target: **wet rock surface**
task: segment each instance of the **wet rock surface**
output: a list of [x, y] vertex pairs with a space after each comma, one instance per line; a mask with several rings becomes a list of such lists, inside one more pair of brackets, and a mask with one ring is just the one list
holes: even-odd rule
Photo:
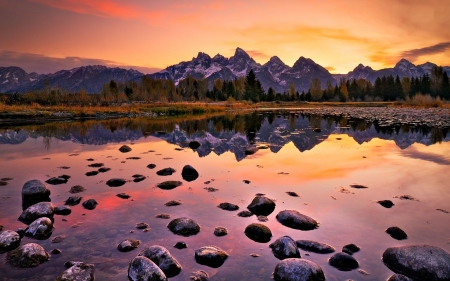
[[138, 256], [133, 259], [130, 263], [128, 269], [128, 276], [129, 280], [134, 281], [167, 281], [167, 278], [164, 273], [154, 262], [147, 258], [142, 256]]
[[144, 256], [149, 259], [153, 261], [164, 273], [168, 278], [173, 277], [179, 274], [182, 268], [178, 261], [177, 261], [165, 247], [157, 245], [154, 245], [142, 251], [138, 256]]
[[182, 182], [180, 181], [167, 181], [157, 184], [158, 187], [165, 190], [169, 190], [173, 189], [182, 185]]
[[113, 178], [109, 180], [105, 183], [109, 186], [112, 187], [118, 187], [124, 185], [126, 182], [126, 180], [122, 178]]
[[386, 281], [413, 281], [413, 280], [403, 275], [399, 274], [393, 274], [393, 275], [389, 277]]
[[276, 219], [283, 225], [294, 229], [305, 230], [312, 230], [317, 228], [318, 226], [318, 222], [311, 218], [311, 217], [304, 215], [299, 212], [295, 210], [283, 210], [277, 214]]
[[267, 216], [271, 214], [274, 210], [276, 205], [274, 201], [264, 196], [256, 196], [252, 201], [247, 207], [251, 212], [257, 215], [262, 215]]
[[94, 273], [94, 265], [92, 264], [87, 264], [83, 262], [71, 261], [72, 262], [67, 262], [66, 264], [69, 268], [56, 278], [55, 281], [93, 281], [95, 280]]
[[142, 222], [138, 223], [136, 223], [136, 228], [139, 229], [145, 229], [149, 227], [149, 224]]
[[188, 237], [189, 236], [195, 235], [200, 232], [200, 225], [195, 221], [191, 219], [184, 217], [180, 218], [178, 218], [173, 220], [167, 225], [168, 229], [174, 233], [174, 234]]
[[245, 228], [245, 235], [252, 240], [257, 242], [264, 243], [269, 242], [272, 236], [272, 233], [270, 229], [266, 226], [262, 224], [258, 223], [252, 223]]
[[60, 175], [62, 176], [54, 177], [53, 177], [47, 180], [46, 183], [53, 185], [58, 185], [67, 183], [70, 176], [66, 175]]
[[157, 175], [162, 176], [169, 176], [175, 173], [176, 171], [175, 169], [168, 167], [170, 168], [165, 168], [160, 170], [156, 172]]
[[178, 249], [182, 249], [187, 248], [187, 244], [185, 243], [186, 242], [180, 241], [178, 242], [173, 246]]
[[199, 173], [193, 167], [189, 165], [185, 165], [182, 170], [182, 178], [186, 181], [190, 182], [195, 180], [199, 177]]
[[214, 235], [219, 237], [224, 236], [228, 234], [228, 230], [224, 227], [220, 227], [220, 226], [215, 228], [213, 234], [214, 232]]
[[195, 281], [207, 281], [209, 280], [209, 276], [208, 273], [202, 270], [197, 271], [193, 272], [191, 276], [190, 275], [190, 280]]
[[356, 259], [352, 256], [346, 253], [342, 252], [333, 255], [329, 260], [329, 264], [334, 267], [340, 270], [344, 271], [348, 271], [357, 268], [359, 265]]
[[316, 264], [310, 261], [304, 259], [294, 258], [290, 258], [280, 261], [276, 266], [273, 275], [274, 281], [322, 281], [326, 280], [323, 272], [321, 268]]
[[235, 211], [239, 209], [239, 206], [236, 205], [231, 203], [225, 202], [224, 203], [220, 203], [217, 207], [219, 207], [221, 209], [229, 211]]
[[133, 178], [133, 182], [140, 182], [146, 179], [146, 177], [144, 175], [136, 174], [132, 176]]
[[24, 245], [18, 247], [18, 248], [7, 253], [6, 259], [11, 266], [22, 268], [26, 268], [35, 267], [44, 262], [49, 260], [50, 256], [44, 249], [43, 247], [37, 244], [33, 243], [29, 243]]
[[148, 167], [146, 168], [153, 169], [156, 167], [156, 164], [150, 164], [146, 166]]
[[80, 185], [74, 185], [76, 186], [72, 186], [69, 191], [69, 192], [73, 194], [75, 193], [79, 193], [87, 190], [86, 189], [86, 188]]
[[99, 168], [104, 166], [104, 163], [95, 163], [87, 165], [90, 167]]
[[390, 208], [395, 205], [394, 204], [391, 200], [379, 200], [381, 201], [377, 201], [377, 203], [386, 208]]
[[85, 201], [82, 204], [82, 206], [86, 209], [91, 210], [95, 209], [98, 204], [96, 200], [94, 199], [89, 199]]
[[125, 193], [120, 193], [115, 195], [118, 197], [124, 199], [129, 199], [131, 196]]
[[107, 172], [111, 170], [111, 168], [103, 167], [101, 168], [100, 169], [99, 167], [98, 172], [103, 173]]
[[398, 227], [394, 226], [386, 229], [385, 232], [387, 233], [393, 238], [398, 240], [402, 240], [407, 239], [407, 235], [408, 234]]
[[160, 214], [158, 214], [154, 217], [158, 218], [165, 219], [170, 219], [171, 215], [169, 214], [164, 213]]
[[211, 267], [216, 268], [220, 267], [226, 260], [229, 256], [228, 253], [216, 246], [205, 246], [200, 248], [195, 251], [195, 259], [197, 263]]
[[285, 192], [290, 196], [295, 197], [299, 197], [299, 196], [296, 192], [288, 191], [289, 192]]
[[78, 196], [73, 196], [69, 197], [65, 202], [65, 205], [73, 206], [78, 205], [81, 201], [82, 197]]
[[382, 256], [382, 259], [386, 266], [397, 272], [417, 280], [450, 280], [450, 254], [442, 249], [438, 247], [427, 245], [407, 245], [409, 246], [392, 247], [385, 250]]
[[0, 233], [0, 253], [3, 253], [14, 249], [20, 245], [21, 239], [20, 235], [17, 232], [9, 230], [6, 230]]
[[304, 250], [317, 253], [324, 253], [322, 254], [335, 252], [335, 248], [327, 244], [314, 241], [310, 240], [296, 240], [297, 247]]
[[25, 236], [31, 237], [31, 238], [43, 240], [43, 239], [47, 239], [52, 234], [53, 230], [53, 223], [49, 218], [45, 217], [41, 217], [32, 222], [25, 230]]
[[171, 206], [177, 206], [182, 204], [181, 202], [173, 200], [167, 202], [163, 205], [170, 207]]
[[282, 260], [282, 259], [291, 258], [299, 258], [301, 257], [297, 246], [296, 243], [291, 237], [287, 236], [284, 236], [279, 238], [269, 245], [275, 257]]
[[36, 203], [43, 202], [49, 202], [50, 200], [50, 196], [51, 192], [50, 191], [44, 183], [38, 180], [31, 180], [27, 182], [23, 185], [22, 191], [22, 195], [23, 205], [26, 205], [26, 207], [30, 206]]
[[41, 202], [33, 205], [24, 210], [20, 216], [19, 215], [19, 220], [25, 224], [29, 224], [37, 219], [41, 217], [47, 217], [51, 219], [53, 218], [54, 214], [54, 208], [51, 202]]
[[88, 173], [87, 171], [85, 175], [88, 176], [94, 176], [98, 174], [100, 172], [98, 171], [89, 171]]
[[119, 251], [123, 252], [127, 252], [135, 249], [140, 245], [140, 241], [139, 240], [131, 239], [126, 239], [120, 243], [119, 244], [117, 247]]
[[353, 244], [348, 244], [343, 246], [342, 251], [342, 252], [346, 253], [350, 255], [352, 255], [357, 252], [360, 251], [360, 247], [359, 247], [356, 245], [352, 243]]
[[120, 147], [119, 150], [120, 152], [125, 153], [130, 152], [132, 150], [129, 146], [125, 145], [124, 145]]
[[237, 215], [240, 217], [250, 217], [254, 215], [253, 213], [247, 210], [246, 210], [239, 212]]

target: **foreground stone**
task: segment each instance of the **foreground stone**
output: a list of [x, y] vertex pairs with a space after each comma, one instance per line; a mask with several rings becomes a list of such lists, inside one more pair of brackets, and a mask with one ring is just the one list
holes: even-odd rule
[[123, 241], [117, 247], [119, 251], [123, 252], [127, 252], [135, 249], [140, 245], [140, 241], [138, 240], [131, 239], [127, 239]]
[[167, 281], [167, 278], [164, 273], [154, 262], [147, 258], [142, 256], [138, 256], [133, 259], [130, 263], [128, 269], [128, 276], [129, 280], [134, 281]]
[[321, 268], [316, 264], [310, 261], [304, 259], [294, 258], [290, 258], [280, 261], [276, 266], [273, 275], [274, 281], [322, 281], [326, 280], [323, 272]]
[[389, 277], [386, 281], [413, 281], [413, 280], [403, 275], [399, 274], [393, 274], [393, 275]]
[[267, 216], [271, 214], [274, 210], [276, 205], [274, 201], [264, 196], [256, 196], [252, 201], [247, 207], [251, 212], [257, 215], [262, 215]]
[[174, 258], [166, 248], [158, 245], [154, 245], [142, 251], [138, 256], [143, 256], [149, 259], [155, 263], [164, 273], [168, 278], [173, 277], [179, 274], [182, 268], [178, 261]]
[[450, 254], [438, 247], [427, 245], [407, 245], [409, 246], [393, 247], [386, 249], [383, 254], [382, 259], [386, 266], [397, 272], [418, 280], [450, 280]]
[[401, 229], [398, 227], [394, 226], [386, 229], [385, 232], [389, 234], [392, 238], [399, 240], [402, 240], [407, 239], [407, 234]]
[[122, 178], [113, 178], [109, 180], [105, 183], [109, 186], [112, 187], [118, 187], [124, 185], [126, 182], [126, 180]]
[[195, 251], [195, 258], [197, 263], [215, 268], [217, 268], [221, 266], [229, 256], [228, 253], [227, 253], [218, 247], [214, 246], [205, 246], [200, 248]]
[[239, 206], [236, 205], [231, 203], [225, 202], [224, 203], [220, 203], [217, 207], [218, 207], [224, 210], [231, 211], [235, 211], [239, 209]]
[[12, 266], [22, 268], [26, 268], [35, 267], [44, 262], [49, 260], [50, 256], [44, 249], [43, 247], [37, 244], [33, 243], [29, 243], [21, 246], [14, 250], [7, 253], [6, 259]]
[[327, 244], [309, 240], [297, 240], [296, 243], [298, 248], [300, 248], [307, 251], [318, 253], [330, 253], [335, 252], [335, 248]]
[[195, 180], [199, 177], [199, 173], [191, 166], [190, 165], [186, 165], [183, 167], [182, 174], [182, 178], [186, 181], [190, 182]]
[[124, 145], [120, 147], [119, 150], [120, 152], [125, 153], [130, 152], [132, 150], [129, 146], [125, 145]]
[[250, 217], [254, 215], [253, 213], [247, 210], [246, 210], [239, 212], [237, 215], [240, 217]]
[[182, 182], [180, 181], [167, 181], [157, 184], [158, 187], [165, 190], [170, 190], [182, 185]]
[[294, 229], [305, 230], [312, 230], [317, 228], [318, 226], [318, 222], [311, 218], [311, 217], [304, 215], [299, 212], [295, 210], [283, 210], [277, 214], [276, 219], [283, 225]]
[[357, 268], [359, 265], [355, 258], [352, 256], [346, 253], [341, 252], [333, 255], [329, 260], [329, 264], [334, 267], [340, 270], [344, 271], [348, 271]]
[[258, 223], [251, 223], [253, 224], [248, 225], [245, 230], [245, 235], [252, 240], [257, 242], [264, 243], [269, 242], [272, 236], [270, 229], [266, 226], [262, 224]]
[[1, 233], [0, 234], [0, 253], [3, 253], [16, 248], [20, 244], [21, 240], [20, 236], [17, 232], [9, 230], [6, 230]]
[[156, 172], [157, 175], [162, 176], [169, 176], [176, 172], [176, 170], [172, 168], [168, 167], [170, 168], [165, 168], [160, 170]]
[[379, 200], [381, 201], [377, 201], [377, 203], [386, 208], [390, 208], [395, 205], [394, 204], [391, 200]]
[[205, 271], [201, 270], [198, 271], [195, 272], [194, 271], [190, 277], [190, 280], [195, 281], [208, 281], [209, 277], [209, 276]]
[[178, 249], [182, 249], [187, 248], [187, 244], [185, 243], [186, 242], [180, 241], [178, 242], [173, 246]]
[[23, 211], [19, 218], [20, 221], [26, 224], [29, 224], [35, 220], [41, 217], [47, 217], [51, 219], [53, 218], [54, 214], [54, 208], [51, 202], [41, 202], [33, 205], [29, 207]]
[[54, 208], [54, 213], [57, 215], [63, 215], [65, 216], [71, 214], [71, 208], [64, 206], [59, 206]]
[[129, 195], [125, 193], [120, 193], [116, 195], [118, 197], [123, 199], [127, 199], [130, 198], [130, 195]]
[[96, 200], [94, 199], [88, 199], [88, 200], [83, 202], [82, 204], [85, 209], [91, 210], [95, 209], [98, 204]]
[[56, 278], [56, 281], [93, 281], [95, 280], [94, 273], [94, 265], [92, 264], [87, 264], [82, 262], [72, 261], [71, 262], [67, 262], [65, 265], [69, 268]]
[[214, 235], [219, 237], [224, 236], [228, 234], [228, 230], [224, 227], [219, 227], [221, 226], [214, 228]]
[[26, 236], [37, 239], [43, 240], [49, 238], [53, 231], [53, 225], [52, 221], [48, 218], [47, 217], [43, 217], [37, 219], [30, 224], [25, 230], [25, 236]]
[[200, 225], [195, 221], [191, 219], [184, 217], [180, 218], [178, 218], [171, 221], [167, 226], [170, 231], [177, 235], [186, 236], [186, 237], [198, 234], [200, 231]]
[[69, 191], [69, 192], [73, 194], [75, 193], [79, 193], [87, 190], [84, 187], [80, 185], [74, 185], [76, 186], [72, 186]]
[[282, 236], [284, 237], [279, 238], [275, 241], [269, 245], [275, 257], [282, 260], [288, 258], [299, 258], [301, 257], [297, 246], [296, 243], [291, 237], [287, 236]]
[[54, 177], [53, 177], [47, 180], [46, 183], [54, 185], [64, 184], [67, 183], [70, 176], [66, 175], [60, 175], [62, 176]]
[[359, 247], [356, 245], [352, 243], [353, 244], [348, 244], [343, 246], [342, 251], [342, 252], [346, 253], [350, 255], [352, 255], [357, 252], [360, 251], [360, 247]]
[[50, 197], [49, 197], [51, 193], [50, 191], [45, 184], [38, 180], [31, 180], [27, 182], [23, 185], [22, 192], [22, 196], [23, 204], [27, 207], [40, 202], [48, 202], [50, 201]]
[[74, 206], [79, 204], [82, 198], [83, 197], [77, 196], [73, 196], [69, 197], [65, 202], [65, 205]]

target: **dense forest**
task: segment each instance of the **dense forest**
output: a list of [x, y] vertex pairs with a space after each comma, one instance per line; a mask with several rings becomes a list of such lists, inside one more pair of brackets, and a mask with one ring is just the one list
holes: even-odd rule
[[198, 79], [189, 76], [175, 85], [174, 80], [154, 79], [144, 75], [139, 82], [133, 81], [125, 83], [118, 83], [113, 80], [103, 85], [101, 92], [97, 94], [89, 94], [83, 90], [77, 93], [69, 93], [62, 90], [44, 86], [42, 90], [21, 94], [0, 95], [0, 102], [7, 104], [30, 104], [37, 103], [41, 105], [79, 105], [83, 106], [96, 105], [108, 105], [131, 101], [138, 102], [193, 102], [198, 101], [207, 102], [226, 101], [231, 102], [238, 101], [261, 102], [284, 101], [384, 101], [409, 100], [418, 94], [431, 96], [431, 98], [450, 101], [450, 79], [442, 67], [434, 67], [431, 71], [431, 75], [426, 74], [421, 77], [398, 77], [388, 76], [378, 77], [374, 84], [364, 79], [352, 80], [341, 79], [336, 85], [329, 81], [323, 86], [320, 80], [316, 78], [312, 80], [308, 91], [299, 93], [293, 83], [289, 84], [289, 89], [283, 93], [277, 93], [270, 87], [266, 92], [252, 70], [244, 77], [237, 78], [233, 80], [224, 80], [218, 79], [211, 83], [205, 78]]

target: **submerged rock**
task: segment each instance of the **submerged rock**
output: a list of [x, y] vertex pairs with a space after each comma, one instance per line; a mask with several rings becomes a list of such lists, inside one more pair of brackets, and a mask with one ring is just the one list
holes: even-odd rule
[[173, 277], [179, 274], [181, 270], [181, 266], [178, 261], [174, 258], [166, 248], [158, 245], [154, 245], [142, 251], [138, 256], [144, 256], [149, 259], [153, 261], [164, 273], [168, 278]]
[[381, 201], [377, 201], [377, 203], [386, 208], [390, 208], [395, 205], [394, 204], [391, 200], [379, 200]]
[[23, 204], [25, 208], [39, 202], [49, 202], [50, 200], [50, 196], [51, 192], [50, 191], [45, 184], [38, 180], [31, 180], [27, 182], [23, 185], [22, 192], [22, 196]]
[[37, 219], [41, 217], [47, 217], [51, 219], [53, 218], [54, 214], [54, 208], [51, 202], [41, 202], [33, 205], [29, 207], [23, 211], [19, 218], [20, 221], [26, 224], [29, 224]]
[[100, 169], [99, 167], [98, 172], [103, 173], [107, 172], [111, 170], [111, 168], [103, 167], [101, 168]]
[[134, 281], [167, 281], [167, 278], [164, 273], [154, 262], [147, 258], [142, 256], [136, 256], [130, 263], [128, 269], [128, 276], [129, 280]]
[[239, 206], [236, 205], [231, 203], [225, 202], [224, 203], [220, 203], [217, 207], [218, 207], [224, 210], [231, 211], [235, 211], [239, 209]]
[[172, 168], [168, 167], [170, 168], [165, 168], [160, 170], [156, 172], [157, 175], [162, 176], [169, 176], [176, 172], [176, 170]]
[[224, 236], [228, 234], [228, 230], [224, 227], [219, 227], [221, 226], [214, 228], [214, 235], [219, 237]]
[[95, 163], [87, 165], [90, 167], [99, 168], [104, 166], [104, 164], [102, 163]]
[[355, 258], [347, 253], [341, 252], [333, 255], [329, 260], [329, 264], [334, 267], [340, 270], [344, 271], [348, 271], [357, 268], [359, 265]]
[[239, 212], [237, 215], [240, 217], [250, 217], [254, 215], [253, 213], [247, 210], [246, 210]]
[[51, 220], [49, 218], [45, 217], [41, 217], [32, 222], [25, 230], [25, 236], [41, 240], [46, 239], [52, 234], [53, 230], [53, 224]]
[[398, 227], [394, 226], [386, 229], [385, 232], [389, 234], [392, 238], [399, 240], [402, 240], [407, 239], [407, 234], [401, 229]]
[[21, 241], [21, 237], [20, 236], [17, 232], [9, 230], [6, 230], [1, 233], [0, 234], [0, 253], [3, 253], [9, 251], [18, 247]]
[[54, 185], [64, 184], [67, 183], [70, 176], [66, 175], [62, 175], [58, 177], [53, 177], [47, 180], [46, 183]]
[[274, 281], [326, 281], [325, 276], [322, 269], [316, 264], [310, 261], [304, 259], [296, 258], [289, 258], [281, 261], [276, 265], [273, 275]]
[[187, 248], [187, 244], [185, 243], [186, 242], [180, 241], [178, 242], [173, 246], [178, 249], [182, 249]]
[[177, 206], [182, 204], [181, 202], [173, 200], [172, 200], [170, 201], [169, 201], [164, 204], [166, 206], [170, 206], [168, 207], [173, 206]]
[[277, 214], [276, 219], [283, 225], [294, 229], [305, 230], [312, 230], [317, 228], [318, 226], [318, 222], [311, 218], [311, 217], [304, 215], [299, 212], [295, 210], [285, 210], [281, 211]]
[[192, 149], [198, 149], [196, 148], [200, 147], [201, 144], [197, 141], [192, 141], [190, 142], [189, 143], [189, 147]]
[[85, 209], [91, 210], [95, 209], [98, 204], [96, 200], [94, 199], [89, 199], [82, 203], [82, 204]]
[[348, 245], [344, 245], [342, 249], [342, 252], [346, 253], [350, 255], [352, 255], [357, 252], [360, 251], [360, 247], [356, 246], [358, 245], [352, 244], [346, 244]]
[[167, 181], [157, 184], [158, 187], [165, 190], [170, 190], [182, 185], [182, 182], [180, 181]]
[[156, 167], [156, 164], [150, 164], [146, 166], [148, 167], [146, 168], [153, 169]]
[[120, 152], [125, 153], [130, 152], [132, 150], [129, 146], [125, 145], [124, 145], [120, 147], [119, 150]]
[[77, 196], [73, 196], [69, 197], [65, 202], [65, 205], [74, 206], [79, 204], [82, 198], [83, 197]]
[[252, 240], [257, 242], [264, 243], [269, 242], [272, 236], [270, 229], [266, 226], [262, 224], [258, 223], [252, 223], [245, 228], [245, 235]]
[[195, 251], [195, 259], [197, 263], [211, 267], [216, 268], [220, 267], [225, 261], [228, 257], [228, 253], [216, 246], [205, 246], [200, 248]]
[[134, 178], [133, 181], [134, 182], [140, 182], [146, 179], [147, 178], [143, 175], [138, 174], [131, 176]]
[[298, 248], [300, 248], [307, 251], [318, 253], [331, 253], [335, 251], [335, 248], [327, 244], [309, 240], [297, 240], [296, 243]]
[[126, 182], [126, 180], [122, 178], [113, 178], [109, 180], [105, 183], [109, 186], [112, 187], [118, 187], [124, 185]]
[[100, 172], [96, 170], [94, 171], [90, 171], [85, 173], [87, 174], [84, 175], [89, 176], [94, 176], [98, 174]]
[[288, 258], [299, 258], [301, 257], [297, 246], [296, 243], [291, 237], [287, 236], [282, 236], [284, 237], [279, 238], [269, 245], [275, 257], [282, 260]]
[[84, 187], [80, 185], [74, 185], [76, 186], [72, 186], [70, 190], [68, 191], [73, 194], [75, 193], [79, 193], [87, 190]]
[[118, 193], [120, 194], [116, 194], [116, 196], [123, 199], [127, 199], [130, 198], [130, 195], [129, 195], [125, 193]]
[[198, 234], [200, 231], [200, 225], [195, 221], [191, 219], [184, 217], [180, 218], [178, 218], [171, 221], [167, 226], [170, 231], [177, 235], [186, 236], [186, 237]]
[[33, 243], [30, 243], [23, 245], [14, 250], [7, 253], [6, 259], [12, 266], [22, 268], [26, 268], [35, 267], [44, 262], [49, 260], [50, 256], [44, 249], [43, 247], [37, 244]]
[[127, 252], [135, 249], [140, 245], [140, 241], [138, 240], [130, 239], [126, 239], [120, 243], [117, 247], [119, 251], [123, 252]]
[[136, 223], [136, 228], [139, 229], [145, 229], [149, 227], [149, 224], [142, 222], [138, 223]]
[[190, 165], [186, 165], [183, 167], [182, 174], [182, 178], [186, 181], [190, 182], [195, 180], [199, 177], [199, 173], [191, 166]]
[[264, 196], [256, 196], [252, 201], [247, 207], [251, 212], [257, 215], [262, 215], [267, 216], [271, 214], [274, 210], [276, 205], [274, 201]]
[[397, 272], [418, 280], [450, 280], [450, 254], [442, 249], [438, 247], [427, 245], [407, 245], [409, 246], [392, 247], [385, 250], [382, 256], [382, 259], [386, 266]]
[[94, 265], [92, 264], [87, 264], [82, 262], [72, 261], [71, 262], [67, 262], [65, 265], [69, 267], [69, 268], [56, 278], [55, 281], [93, 281], [95, 280], [94, 273]]

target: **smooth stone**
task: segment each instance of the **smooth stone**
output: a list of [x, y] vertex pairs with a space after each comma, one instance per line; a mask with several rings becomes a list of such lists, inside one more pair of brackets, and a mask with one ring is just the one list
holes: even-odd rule
[[111, 170], [111, 168], [103, 167], [101, 168], [100, 169], [99, 167], [98, 172], [103, 173], [107, 172]]
[[219, 237], [224, 236], [228, 234], [228, 230], [224, 227], [216, 227], [214, 230], [214, 235]]
[[9, 230], [6, 230], [1, 233], [0, 234], [0, 253], [3, 253], [9, 251], [18, 247], [21, 241], [21, 237], [20, 236], [17, 232]]
[[141, 175], [139, 176], [135, 176], [137, 177], [133, 176], [134, 177], [133, 181], [133, 182], [138, 183], [136, 182], [140, 182], [146, 179], [146, 177]]
[[276, 205], [274, 201], [264, 196], [256, 196], [252, 201], [247, 207], [251, 212], [257, 215], [262, 215], [267, 216], [271, 214], [274, 210]]
[[266, 226], [262, 224], [258, 223], [252, 223], [245, 228], [245, 235], [252, 240], [257, 242], [264, 243], [269, 242], [272, 236], [270, 229]]
[[276, 219], [283, 225], [294, 229], [305, 230], [312, 230], [317, 228], [319, 223], [310, 217], [302, 214], [295, 210], [282, 210], [284, 211], [280, 211], [276, 216]]
[[347, 253], [341, 252], [333, 255], [329, 260], [329, 264], [334, 267], [342, 271], [348, 271], [357, 268], [359, 265], [355, 258]]
[[385, 250], [382, 256], [382, 259], [386, 266], [387, 266], [394, 271], [418, 280], [438, 280], [436, 281], [450, 280], [450, 254], [444, 250], [438, 247], [427, 245], [407, 245], [409, 246], [392, 247]]
[[32, 222], [25, 230], [25, 236], [41, 240], [46, 239], [52, 234], [53, 230], [53, 224], [51, 220], [49, 218], [45, 217], [41, 217]]
[[231, 211], [235, 211], [239, 209], [239, 206], [236, 205], [231, 203], [225, 202], [224, 203], [220, 203], [217, 207], [218, 207], [224, 210]]
[[69, 197], [65, 202], [65, 205], [73, 206], [78, 205], [81, 201], [82, 197], [78, 196], [73, 196]]
[[342, 249], [342, 252], [346, 253], [350, 255], [352, 255], [357, 252], [360, 251], [360, 247], [356, 246], [358, 245], [352, 244], [346, 244], [348, 245], [344, 245]]
[[69, 192], [73, 194], [75, 193], [79, 193], [87, 190], [84, 187], [80, 185], [74, 185], [76, 186], [72, 186]]
[[180, 181], [167, 181], [157, 184], [158, 187], [165, 190], [170, 190], [182, 185], [182, 182]]
[[125, 193], [120, 193], [116, 195], [118, 197], [123, 199], [127, 199], [130, 198], [130, 195], [129, 195]]
[[258, 150], [257, 146], [251, 146], [247, 148], [244, 153], [246, 154], [244, 155], [251, 155], [255, 154]]
[[125, 153], [130, 152], [132, 150], [129, 146], [125, 145], [124, 145], [120, 147], [119, 150], [120, 152]]
[[58, 177], [53, 177], [47, 180], [46, 183], [53, 185], [58, 185], [67, 183], [70, 176], [64, 175], [62, 175]]
[[195, 258], [196, 262], [202, 265], [205, 265], [213, 268], [217, 268], [221, 266], [229, 256], [228, 253], [216, 246], [205, 246], [200, 248], [195, 251]]
[[95, 280], [94, 271], [94, 265], [92, 264], [87, 264], [83, 262], [80, 262], [73, 261], [66, 263], [66, 266], [71, 266], [55, 279], [55, 281], [93, 281]]
[[296, 192], [288, 191], [289, 192], [285, 192], [290, 196], [295, 197], [299, 197], [299, 196]]
[[201, 146], [200, 142], [196, 141], [193, 141], [189, 142], [189, 147], [192, 149], [196, 149]]
[[138, 229], [145, 229], [149, 227], [149, 224], [142, 222], [138, 223], [136, 225], [137, 230]]
[[128, 269], [128, 276], [129, 280], [134, 281], [167, 281], [167, 278], [164, 273], [154, 262], [147, 258], [142, 256], [138, 256], [133, 259], [130, 263]]
[[23, 186], [22, 191], [22, 200], [24, 201], [24, 205], [27, 207], [40, 202], [48, 202], [50, 201], [50, 197], [51, 192], [44, 183], [38, 180], [31, 180], [26, 182]]
[[250, 217], [254, 215], [253, 213], [247, 210], [246, 210], [239, 212], [237, 215], [240, 217]]
[[51, 202], [40, 202], [31, 206], [24, 210], [18, 219], [22, 222], [26, 224], [29, 224], [37, 219], [41, 217], [47, 217], [51, 219], [53, 218], [54, 214], [54, 208]]
[[146, 166], [148, 167], [146, 168], [153, 169], [156, 167], [156, 164], [150, 164]]
[[330, 253], [335, 252], [335, 248], [327, 244], [309, 240], [297, 240], [296, 243], [298, 248], [308, 251], [318, 253]]
[[393, 238], [398, 240], [402, 240], [407, 239], [407, 235], [408, 234], [398, 227], [394, 226], [386, 229], [385, 232], [387, 233]]
[[391, 200], [379, 200], [381, 201], [377, 201], [377, 203], [386, 208], [390, 208], [395, 205], [394, 204]]
[[71, 214], [71, 208], [70, 208], [66, 206], [59, 206], [54, 208], [54, 213], [57, 215], [63, 215], [65, 216]]
[[269, 245], [269, 246], [272, 250], [274, 256], [281, 260], [288, 258], [301, 258], [298, 248], [295, 241], [290, 237], [288, 236], [284, 236], [279, 238]]
[[131, 239], [127, 239], [123, 241], [117, 246], [117, 247], [119, 251], [123, 252], [127, 252], [135, 249], [139, 246], [141, 242], [138, 240]]
[[413, 281], [413, 280], [403, 275], [399, 274], [394, 274], [390, 276], [386, 281]]
[[44, 249], [43, 247], [35, 243], [29, 243], [24, 245], [18, 247], [18, 248], [7, 253], [6, 259], [12, 266], [20, 268], [26, 268], [35, 267], [44, 262], [49, 260], [50, 256]]
[[158, 214], [154, 217], [158, 218], [165, 219], [170, 219], [171, 215], [169, 214], [164, 213], [160, 214]]
[[274, 281], [326, 281], [325, 276], [321, 267], [314, 263], [310, 261], [304, 259], [294, 258], [289, 258], [281, 261], [276, 265], [273, 275]]
[[169, 176], [176, 172], [176, 170], [172, 168], [168, 167], [170, 168], [165, 168], [160, 170], [156, 172], [157, 175], [162, 176]]
[[189, 165], [185, 165], [182, 170], [182, 178], [186, 181], [190, 182], [195, 180], [199, 177], [199, 173], [191, 166]]
[[98, 204], [96, 200], [94, 199], [89, 199], [85, 201], [82, 204], [85, 209], [91, 210], [95, 209]]
[[173, 246], [178, 249], [182, 249], [187, 248], [187, 244], [185, 243], [186, 242], [180, 241], [178, 242]]
[[104, 166], [104, 163], [95, 163], [87, 165], [90, 167], [99, 168]]
[[173, 200], [172, 200], [170, 201], [169, 201], [164, 204], [166, 206], [170, 206], [168, 207], [172, 206], [176, 206], [181, 205], [181, 202]]
[[170, 231], [177, 235], [186, 236], [186, 237], [198, 234], [200, 231], [200, 225], [195, 221], [191, 219], [184, 217], [180, 218], [178, 218], [171, 221], [167, 226]]
[[51, 251], [52, 254], [56, 254], [57, 255], [62, 253], [63, 252], [59, 249], [56, 248]]
[[109, 180], [105, 183], [109, 186], [112, 187], [118, 187], [124, 185], [126, 182], [126, 180], [121, 178], [113, 178]]
[[149, 259], [153, 261], [164, 273], [168, 278], [174, 277], [180, 273], [182, 267], [179, 263], [170, 253], [166, 248], [158, 245], [154, 245], [142, 251], [138, 256], [144, 256]]
[[201, 270], [198, 271], [195, 272], [194, 271], [190, 277], [190, 280], [195, 281], [207, 281], [209, 280], [209, 276], [205, 271]]
[[87, 176], [94, 176], [98, 174], [100, 172], [96, 171], [90, 171], [85, 174]]

